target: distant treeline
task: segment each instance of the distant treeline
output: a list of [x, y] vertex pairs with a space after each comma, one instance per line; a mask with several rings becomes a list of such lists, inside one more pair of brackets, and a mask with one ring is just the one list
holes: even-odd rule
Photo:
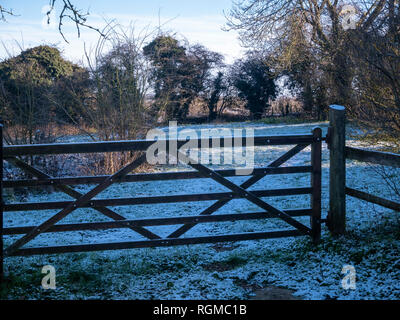
[[109, 140], [120, 140], [136, 138], [157, 122], [165, 122], [169, 120], [186, 121], [192, 106], [208, 114], [205, 120], [210, 121], [217, 119], [227, 109], [244, 107], [248, 109], [250, 117], [258, 119], [264, 115], [279, 91], [275, 82], [277, 76], [270, 69], [262, 55], [252, 53], [230, 65], [223, 64], [223, 55], [211, 51], [200, 45], [192, 45], [185, 41], [179, 41], [171, 34], [159, 34], [151, 39], [149, 35], [138, 37], [130, 29], [128, 33], [119, 27], [114, 27], [109, 29], [105, 36], [101, 36], [94, 51], [86, 54], [87, 61], [84, 66], [79, 66], [63, 58], [59, 50], [55, 47], [43, 45], [22, 51], [18, 56], [8, 58], [0, 63], [0, 96], [1, 116], [8, 129], [6, 137], [12, 144], [51, 142], [51, 131], [48, 124], [68, 124], [78, 127], [94, 139]]

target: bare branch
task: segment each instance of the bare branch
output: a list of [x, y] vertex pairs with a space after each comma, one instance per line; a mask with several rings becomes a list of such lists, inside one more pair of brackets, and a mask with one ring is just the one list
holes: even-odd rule
[[[87, 28], [93, 30], [97, 32], [104, 37], [104, 35], [101, 30], [88, 24], [87, 23], [87, 18], [90, 13], [88, 12], [84, 13], [79, 9], [69, 0], [61, 0], [62, 6], [61, 12], [58, 18], [59, 19], [58, 28], [59, 32], [63, 38], [65, 42], [69, 43], [63, 32], [63, 21], [66, 19], [71, 21], [75, 24], [78, 36], [78, 39], [80, 36], [80, 28], [82, 27]], [[47, 23], [50, 24], [50, 17], [52, 12], [54, 11], [57, 0], [49, 0], [50, 10], [46, 13], [47, 17]]]
[[6, 21], [6, 16], [15, 16], [14, 11], [13, 13], [12, 9], [8, 9], [0, 5], [0, 20], [2, 21]]

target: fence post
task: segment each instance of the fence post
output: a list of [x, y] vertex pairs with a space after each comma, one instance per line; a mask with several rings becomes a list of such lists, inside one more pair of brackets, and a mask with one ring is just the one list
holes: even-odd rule
[[333, 235], [345, 234], [346, 224], [346, 201], [345, 188], [346, 184], [345, 139], [346, 131], [345, 127], [346, 117], [345, 107], [336, 105], [330, 106], [329, 115], [330, 125], [329, 130], [328, 141], [330, 152], [330, 196], [329, 203], [328, 226]]
[[4, 279], [4, 267], [3, 263], [4, 259], [3, 240], [3, 125], [1, 122], [1, 118], [0, 121], [0, 283], [2, 283]]
[[311, 181], [312, 192], [311, 197], [311, 203], [312, 211], [311, 222], [312, 236], [313, 240], [316, 244], [320, 241], [321, 237], [321, 173], [322, 151], [322, 128], [315, 128], [312, 133], [315, 140], [311, 146], [311, 164], [312, 168]]

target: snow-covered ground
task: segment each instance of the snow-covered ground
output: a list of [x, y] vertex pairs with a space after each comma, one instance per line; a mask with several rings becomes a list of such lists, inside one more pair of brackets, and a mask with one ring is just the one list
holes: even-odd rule
[[[5, 258], [5, 272], [8, 280], [2, 296], [8, 299], [39, 299], [43, 298], [62, 299], [250, 299], [259, 288], [280, 287], [292, 290], [295, 296], [305, 299], [400, 299], [400, 217], [398, 213], [348, 197], [347, 202], [347, 234], [337, 239], [332, 238], [324, 225], [321, 244], [315, 246], [305, 237], [227, 243], [218, 245], [206, 244], [166, 248], [133, 249], [117, 251]], [[210, 179], [167, 181], [114, 185], [95, 198], [144, 197], [148, 196], [218, 192], [229, 191]], [[40, 235], [27, 246], [38, 246], [129, 241], [144, 239], [131, 230], [120, 229], [107, 231], [62, 233]], [[145, 205], [130, 207], [116, 207], [112, 209], [129, 219], [195, 215], [213, 203], [208, 201], [177, 204]], [[293, 229], [280, 220], [263, 220], [196, 225], [184, 237]], [[390, 191], [372, 166], [348, 160], [347, 185], [378, 195], [391, 198]], [[252, 128], [255, 135], [309, 134], [314, 126], [322, 127], [325, 135], [327, 127], [326, 123], [294, 125], [265, 125], [258, 123], [239, 123], [215, 126], [219, 128]], [[267, 176], [249, 189], [254, 190], [274, 189], [310, 186], [310, 174], [295, 174], [291, 175]], [[35, 212], [9, 212], [4, 215], [5, 226], [35, 225], [54, 215], [55, 211]], [[310, 197], [306, 195], [269, 198], [265, 200], [283, 210], [309, 207]], [[291, 146], [256, 147], [255, 167], [265, 166], [287, 151]], [[60, 222], [69, 223], [103, 221], [108, 220], [92, 209], [79, 209]], [[260, 211], [257, 207], [245, 200], [233, 200], [214, 214]], [[324, 144], [323, 153], [323, 218], [327, 215], [328, 199], [329, 152]], [[340, 284], [344, 276], [341, 272], [344, 265], [353, 265], [357, 273], [356, 290], [344, 290]], [[45, 290], [41, 287], [42, 269], [47, 264], [56, 268], [56, 290]], [[28, 202], [72, 200], [62, 193], [36, 194], [28, 196]], [[310, 148], [307, 148], [284, 165], [310, 165]], [[167, 235], [179, 226], [147, 228], [160, 235]], [[232, 177], [232, 181], [239, 184], [247, 177]], [[89, 191], [90, 186], [75, 187], [80, 192]], [[181, 170], [185, 168], [169, 166], [163, 170]], [[199, 130], [210, 126], [191, 126], [185, 127]], [[299, 220], [307, 225], [310, 219], [302, 216]], [[15, 237], [5, 237], [5, 244], [9, 244]], [[348, 144], [357, 145], [357, 141], [349, 140]]]

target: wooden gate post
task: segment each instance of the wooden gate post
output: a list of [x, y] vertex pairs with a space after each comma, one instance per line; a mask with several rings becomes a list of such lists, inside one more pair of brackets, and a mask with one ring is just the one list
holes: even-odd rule
[[322, 152], [322, 128], [315, 128], [313, 131], [313, 136], [315, 140], [311, 146], [311, 163], [312, 167], [311, 184], [312, 188], [311, 201], [312, 212], [311, 221], [311, 225], [313, 242], [316, 244], [320, 241], [321, 237], [321, 174]]
[[345, 192], [346, 180], [345, 136], [346, 132], [345, 125], [346, 118], [345, 107], [336, 105], [331, 105], [329, 111], [330, 129], [329, 127], [328, 141], [330, 152], [330, 196], [329, 203], [328, 226], [333, 235], [340, 235], [345, 233], [346, 225], [346, 196]]

